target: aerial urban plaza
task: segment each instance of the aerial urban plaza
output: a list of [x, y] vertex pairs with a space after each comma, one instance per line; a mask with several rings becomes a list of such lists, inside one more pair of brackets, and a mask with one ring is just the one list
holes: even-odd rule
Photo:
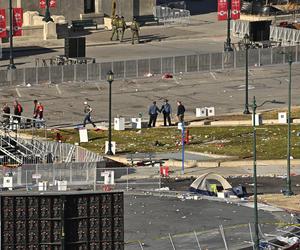
[[183, 0], [2, 0], [0, 4], [0, 36], [1, 40], [0, 79], [0, 93], [2, 112], [0, 120], [0, 212], [0, 250], [220, 250], [251, 250], [300, 249], [300, 2], [296, 0]]

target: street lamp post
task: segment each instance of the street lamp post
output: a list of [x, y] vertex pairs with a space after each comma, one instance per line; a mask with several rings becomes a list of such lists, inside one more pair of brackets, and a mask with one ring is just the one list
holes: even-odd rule
[[256, 141], [256, 119], [255, 119], [257, 107], [261, 107], [267, 103], [281, 103], [275, 100], [270, 101], [268, 100], [259, 105], [256, 104], [256, 99], [254, 95], [252, 105], [248, 105], [252, 108], [253, 112], [253, 118], [252, 116], [253, 122], [253, 172], [254, 192], [254, 219], [255, 231], [254, 244], [254, 248], [257, 250], [259, 249], [259, 235], [258, 218], [258, 214], [257, 195], [257, 167], [256, 160], [257, 162]]
[[287, 179], [286, 184], [287, 186], [285, 191], [284, 194], [288, 196], [293, 195], [293, 193], [291, 187], [290, 168], [290, 162], [291, 152], [290, 154], [291, 146], [291, 92], [292, 74], [292, 56], [293, 55], [289, 54], [288, 65], [289, 63], [289, 75], [288, 94], [288, 132], [287, 139], [288, 137], [287, 144]]
[[10, 64], [8, 65], [8, 69], [16, 69], [16, 67], [14, 63], [13, 50], [13, 15], [12, 0], [9, 0], [9, 11], [10, 27], [9, 35], [10, 45], [10, 57], [9, 55], [10, 60]]
[[183, 120], [182, 122], [182, 136], [181, 140], [182, 138], [181, 144], [182, 142], [182, 167], [181, 174], [184, 175], [185, 169], [185, 125]]
[[249, 77], [248, 74], [248, 53], [249, 45], [251, 44], [250, 39], [248, 34], [245, 34], [243, 41], [245, 48], [245, 81], [245, 108], [243, 113], [246, 114], [250, 114], [249, 110], [248, 97], [248, 90], [249, 92], [248, 81]]
[[112, 138], [111, 131], [111, 117], [112, 101], [112, 96], [111, 89], [112, 83], [114, 80], [114, 73], [110, 70], [107, 74], [107, 80], [109, 84], [109, 125], [108, 144], [108, 148], [107, 155], [113, 155], [112, 149], [111, 146], [111, 136]]
[[224, 51], [229, 52], [229, 51], [233, 51], [232, 47], [231, 46], [230, 29], [231, 13], [231, 0], [227, 0], [227, 7], [228, 5], [227, 10], [227, 37], [226, 41], [224, 45]]
[[53, 19], [51, 18], [50, 9], [50, 0], [46, 0], [46, 6], [45, 15], [43, 19], [42, 20], [46, 22], [53, 22]]

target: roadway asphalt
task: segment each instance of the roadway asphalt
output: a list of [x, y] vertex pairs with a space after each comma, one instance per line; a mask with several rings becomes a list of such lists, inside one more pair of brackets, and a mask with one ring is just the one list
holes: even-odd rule
[[[214, 106], [218, 115], [232, 113], [241, 113], [244, 109], [245, 88], [244, 81], [244, 69], [243, 69], [187, 74], [179, 75], [172, 79], [161, 79], [161, 76], [141, 79], [129, 79], [114, 81], [112, 89], [112, 116], [137, 117], [139, 113], [143, 113], [143, 119], [148, 119], [148, 108], [152, 101], [156, 100], [160, 106], [165, 98], [169, 99], [169, 103], [173, 106], [173, 110], [176, 111], [176, 100], [181, 100], [186, 108], [186, 115], [190, 118], [195, 118], [195, 111], [197, 107], [207, 107]], [[93, 119], [99, 121], [108, 119], [108, 84], [102, 81], [89, 83], [81, 82], [61, 84], [47, 84], [33, 85], [30, 87], [23, 86], [11, 87], [1, 87], [0, 96], [2, 102], [8, 102], [11, 107], [14, 98], [18, 98], [24, 107], [24, 116], [32, 116], [33, 99], [38, 99], [44, 104], [45, 108], [44, 116], [47, 121], [48, 125], [63, 124], [69, 125], [81, 123], [83, 118], [83, 102], [87, 100], [94, 109], [93, 114]], [[258, 104], [266, 100], [272, 100], [274, 99], [285, 102], [285, 104], [266, 104], [263, 109], [280, 108], [286, 107], [287, 103], [288, 90], [288, 69], [287, 65], [277, 65], [268, 67], [255, 67], [250, 69], [249, 80], [249, 97], [250, 101], [255, 94]], [[299, 64], [294, 64], [293, 67], [292, 105], [300, 105], [300, 86], [296, 83], [300, 81]], [[159, 115], [159, 119], [163, 118]]]
[[[224, 243], [219, 228], [220, 224], [224, 227], [225, 237], [227, 242], [228, 248], [232, 250], [242, 246], [250, 242], [249, 223], [253, 224], [253, 209], [246, 207], [228, 203], [206, 200], [183, 200], [173, 197], [159, 197], [148, 195], [125, 195], [125, 232], [126, 250], [136, 250], [141, 249], [140, 242], [144, 249], [155, 250], [169, 250], [173, 249], [170, 241], [169, 234], [171, 235], [175, 249], [193, 250], [198, 249], [197, 241], [193, 232], [196, 231], [198, 239], [202, 249], [224, 249]], [[283, 220], [288, 221], [290, 216], [282, 212], [268, 212], [259, 210], [259, 221], [263, 233], [276, 233], [276, 223]]]
[[[111, 32], [103, 30], [93, 31], [87, 31], [83, 33], [73, 34], [75, 36], [87, 35], [86, 40], [88, 46], [86, 50], [86, 56], [96, 58], [96, 62], [109, 61], [121, 59], [131, 59], [153, 57], [181, 55], [200, 53], [204, 53], [216, 51], [222, 51], [225, 38], [225, 22], [217, 22], [217, 13], [210, 13], [191, 17], [190, 25], [182, 24], [151, 26], [141, 27], [141, 44], [132, 46], [130, 41], [131, 33], [128, 29], [125, 34], [124, 43], [114, 42], [110, 41]], [[15, 39], [14, 45], [16, 48], [14, 55], [16, 57], [15, 62], [18, 68], [25, 67], [31, 67], [35, 65], [35, 58], [50, 58], [59, 55], [64, 55], [64, 39], [43, 41], [32, 38], [21, 37]], [[8, 63], [9, 53], [7, 48], [9, 44], [3, 44], [3, 60], [0, 60], [0, 68], [6, 68]]]

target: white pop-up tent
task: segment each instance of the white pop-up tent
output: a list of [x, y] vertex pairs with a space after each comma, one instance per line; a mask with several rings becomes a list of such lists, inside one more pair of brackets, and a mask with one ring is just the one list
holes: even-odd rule
[[213, 189], [212, 191], [212, 187], [211, 183], [213, 182], [215, 183], [217, 182], [221, 184], [223, 188], [223, 190], [232, 191], [232, 187], [229, 183], [225, 178], [218, 174], [212, 173], [205, 173], [198, 177], [190, 186], [190, 191], [200, 193], [206, 195], [211, 195], [209, 196], [215, 195], [215, 191]]

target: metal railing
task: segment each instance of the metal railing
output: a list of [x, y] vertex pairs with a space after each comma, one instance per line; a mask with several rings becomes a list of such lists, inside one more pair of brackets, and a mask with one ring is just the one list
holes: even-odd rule
[[161, 6], [155, 6], [153, 12], [154, 12], [154, 16], [158, 18], [159, 22], [165, 24], [169, 24], [173, 23], [180, 24], [186, 24], [190, 23], [190, 11], [188, 10], [182, 9], [172, 8]]
[[[167, 73], [171, 73], [175, 74], [182, 73], [202, 72], [245, 67], [245, 51], [241, 50], [236, 50], [232, 52], [221, 52], [202, 54], [197, 54], [140, 59], [132, 60], [123, 60], [90, 64], [80, 64], [59, 66], [27, 68], [12, 70], [0, 70], [0, 86], [13, 85], [40, 84], [48, 83], [58, 84], [68, 82], [86, 82], [105, 81], [107, 72], [110, 70], [114, 71], [115, 79], [136, 78], [146, 77], [150, 73], [154, 75], [159, 75]], [[279, 64], [283, 64], [288, 62], [288, 54], [291, 53], [294, 62], [300, 62], [300, 46], [290, 46], [288, 47], [277, 47], [253, 49], [249, 49], [249, 66], [259, 66]]]

